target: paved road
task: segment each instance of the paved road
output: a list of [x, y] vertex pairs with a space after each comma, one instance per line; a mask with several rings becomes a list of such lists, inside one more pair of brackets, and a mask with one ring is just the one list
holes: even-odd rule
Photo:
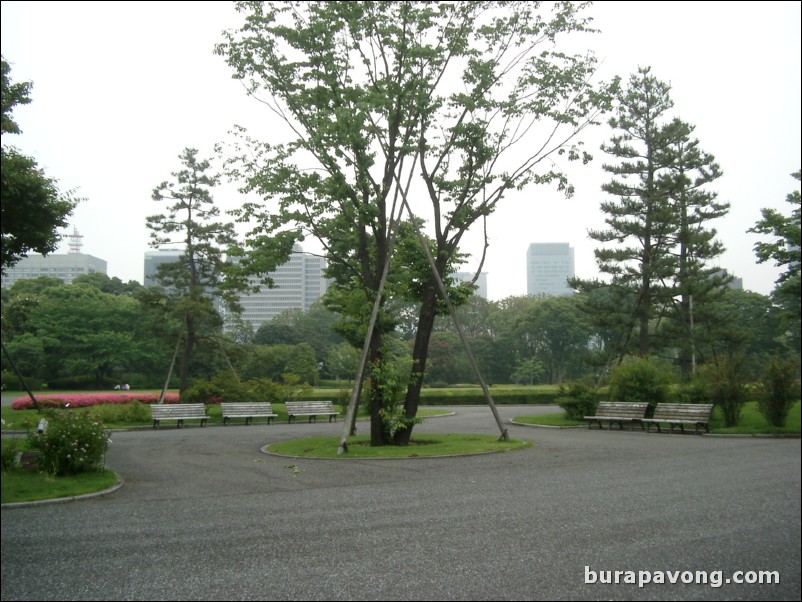
[[[512, 437], [533, 439], [534, 447], [515, 453], [456, 458], [371, 461], [289, 460], [259, 453], [264, 444], [311, 433], [339, 434], [341, 425], [317, 424], [171, 428], [114, 434], [107, 464], [125, 478], [125, 486], [111, 496], [74, 503], [2, 510], [2, 599], [150, 599], [545, 600], [565, 599], [684, 600], [800, 600], [800, 439], [741, 438], [509, 427]], [[781, 583], [769, 585], [745, 584], [600, 584], [607, 571], [619, 571], [619, 581], [657, 571], [706, 572], [710, 581], [733, 579], [738, 571], [777, 571]], [[454, 417], [429, 419], [418, 432], [498, 432], [488, 409], [460, 407]], [[501, 406], [502, 418], [544, 410]], [[295, 475], [286, 465], [295, 464], [302, 472]]]

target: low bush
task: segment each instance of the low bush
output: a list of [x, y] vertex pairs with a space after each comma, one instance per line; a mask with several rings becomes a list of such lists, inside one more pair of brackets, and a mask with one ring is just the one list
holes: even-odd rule
[[566, 393], [554, 401], [564, 410], [567, 419], [582, 421], [585, 416], [594, 416], [598, 402], [597, 395], [593, 388], [586, 384], [579, 382], [568, 384], [567, 388], [561, 386], [561, 392]]
[[667, 401], [672, 378], [671, 371], [651, 359], [638, 357], [628, 359], [613, 370], [610, 379], [610, 395], [612, 400], [631, 403], [649, 403], [649, 408], [646, 416], [651, 416], [657, 404]]
[[[4, 391], [24, 391], [25, 389], [17, 375], [13, 371], [3, 370], [0, 374], [0, 384]], [[30, 376], [24, 376], [25, 382], [30, 390], [38, 390], [42, 388], [43, 382], [41, 379]]]
[[733, 427], [738, 425], [741, 411], [748, 398], [748, 390], [747, 385], [749, 378], [746, 368], [744, 356], [720, 358], [717, 362], [706, 365], [702, 372], [710, 402], [719, 407], [723, 413], [725, 427]]
[[796, 378], [797, 372], [797, 366], [794, 360], [774, 357], [765, 369], [759, 391], [759, 409], [769, 424], [778, 427], [784, 427], [790, 410], [794, 403], [800, 400], [800, 381]]
[[145, 404], [135, 400], [129, 403], [123, 404], [105, 404], [94, 406], [90, 410], [96, 418], [105, 424], [132, 424], [149, 423], [151, 420], [151, 414], [149, 408], [150, 404]]
[[28, 436], [27, 445], [32, 449], [40, 451], [38, 467], [41, 471], [58, 476], [70, 475], [101, 470], [103, 466], [103, 460], [107, 439], [103, 424], [88, 412], [70, 412], [61, 410], [46, 412], [47, 426], [43, 434], [34, 433]]
[[[125, 393], [106, 392], [102, 393], [66, 394], [58, 394], [36, 395], [37, 401], [42, 408], [70, 408], [87, 407], [105, 404], [128, 404], [134, 402], [149, 404], [158, 402], [160, 394], [156, 393]], [[11, 408], [16, 410], [31, 409], [35, 407], [29, 396], [21, 396], [12, 401]], [[179, 393], [167, 393], [163, 403], [179, 403]]]

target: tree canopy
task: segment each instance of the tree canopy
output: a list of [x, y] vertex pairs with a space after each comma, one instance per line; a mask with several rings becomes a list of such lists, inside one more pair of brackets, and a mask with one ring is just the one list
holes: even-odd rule
[[[490, 215], [507, 192], [534, 183], [555, 183], [569, 194], [572, 190], [563, 172], [547, 159], [588, 160], [576, 135], [594, 121], [607, 100], [606, 91], [589, 85], [596, 65], [592, 56], [565, 54], [556, 43], [565, 35], [590, 29], [579, 4], [559, 3], [550, 12], [538, 2], [389, 2], [238, 2], [246, 22], [240, 30], [230, 32], [218, 49], [250, 92], [286, 121], [286, 143], [276, 134], [269, 144], [243, 135], [247, 150], [238, 155], [233, 173], [244, 178], [246, 191], [255, 192], [270, 202], [246, 204], [243, 216], [259, 222], [259, 235], [290, 229], [298, 236], [314, 235], [323, 243], [336, 284], [331, 290], [347, 290], [341, 304], [371, 308], [381, 284], [384, 265], [393, 253], [397, 222], [407, 199], [416, 198], [416, 211], [429, 204], [424, 217], [438, 275], [448, 276], [465, 233]], [[405, 411], [411, 427], [440, 293], [430, 268], [420, 287], [421, 304]], [[382, 416], [387, 398], [377, 377], [390, 371], [374, 370], [371, 382], [372, 443], [384, 444]], [[396, 326], [392, 315], [384, 304], [368, 352], [372, 366], [383, 361], [383, 337]], [[397, 274], [388, 280], [393, 286], [406, 280]]]

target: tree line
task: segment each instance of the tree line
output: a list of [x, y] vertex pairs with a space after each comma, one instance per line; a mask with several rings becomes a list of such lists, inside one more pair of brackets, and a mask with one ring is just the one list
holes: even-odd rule
[[[126, 283], [99, 273], [77, 277], [71, 285], [49, 277], [18, 281], [11, 289], [2, 289], [2, 314], [5, 344], [23, 374], [33, 382], [59, 387], [107, 388], [126, 382], [139, 387], [160, 387], [166, 377], [180, 323], [170, 316], [169, 303], [162, 288], [148, 289], [133, 281]], [[548, 298], [514, 297], [495, 302], [474, 295], [458, 309], [460, 320], [485, 378], [492, 384], [555, 384], [584, 379], [592, 383], [604, 379], [614, 358], [603, 342], [609, 334], [595, 326], [583, 310], [585, 292], [573, 296]], [[220, 372], [232, 371], [241, 379], [266, 378], [281, 382], [290, 374], [312, 386], [324, 380], [352, 381], [357, 368], [358, 350], [337, 332], [339, 317], [320, 300], [308, 311], [288, 310], [255, 330], [226, 331], [220, 318], [214, 326], [208, 324], [199, 332], [196, 351], [189, 365], [189, 380], [211, 379]], [[788, 331], [788, 316], [767, 296], [730, 288], [700, 315], [695, 329], [699, 364], [710, 361], [721, 347], [749, 356], [753, 374], [776, 353], [790, 354], [799, 337]], [[430, 342], [429, 365], [423, 381], [426, 386], [442, 386], [476, 382], [451, 320], [440, 316], [435, 322]], [[394, 330], [390, 356], [397, 365], [408, 364], [415, 338], [415, 320]], [[668, 337], [657, 337], [666, 343], [653, 349], [654, 354], [679, 370], [681, 354]], [[3, 357], [3, 383], [13, 387], [15, 379]], [[414, 316], [415, 307], [397, 308], [397, 314]]]

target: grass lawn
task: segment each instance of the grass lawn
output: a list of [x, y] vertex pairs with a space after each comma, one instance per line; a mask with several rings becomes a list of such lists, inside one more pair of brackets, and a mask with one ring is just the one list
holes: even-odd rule
[[[723, 414], [718, 407], [714, 408], [710, 424], [710, 433], [723, 434], [800, 434], [801, 430], [800, 409], [801, 405], [798, 401], [790, 410], [785, 427], [774, 427], [769, 425], [759, 410], [757, 402], [747, 402], [742, 410], [739, 425], [735, 427], [724, 427]], [[567, 419], [562, 412], [535, 416], [518, 416], [514, 420], [521, 423], [554, 426], [575, 426], [586, 425], [587, 421], [576, 421]]]
[[267, 447], [266, 451], [282, 455], [319, 458], [409, 458], [499, 452], [503, 452], [531, 447], [531, 442], [515, 440], [509, 442], [499, 441], [497, 436], [491, 435], [451, 434], [453, 435], [427, 435], [413, 438], [409, 446], [395, 446], [373, 447], [369, 445], [369, 436], [352, 437], [348, 440], [349, 450], [341, 456], [337, 455], [340, 437], [316, 437], [292, 440], [273, 444]]
[[12, 469], [2, 473], [2, 503], [10, 503], [59, 498], [67, 498], [103, 490], [112, 487], [117, 481], [117, 476], [112, 470], [61, 477], [54, 477], [31, 471]]

